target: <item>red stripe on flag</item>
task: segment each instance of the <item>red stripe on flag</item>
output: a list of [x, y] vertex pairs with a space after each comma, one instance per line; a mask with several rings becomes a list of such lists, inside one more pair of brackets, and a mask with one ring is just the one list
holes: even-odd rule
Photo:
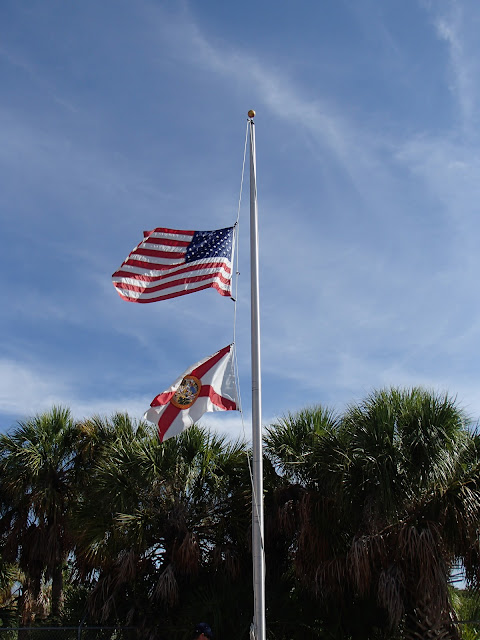
[[[186, 252], [184, 251], [166, 251], [144, 248], [146, 247], [139, 247], [132, 252], [133, 255], [142, 255], [152, 257], [168, 258], [181, 260], [185, 258]], [[128, 261], [128, 257], [125, 262], [126, 264]]]
[[160, 442], [163, 442], [163, 438], [180, 411], [181, 410], [170, 403], [166, 408], [163, 413], [158, 423], [158, 435]]
[[209, 397], [213, 404], [224, 410], [236, 410], [236, 403], [230, 399], [224, 397], [220, 395], [215, 392], [212, 386], [203, 384], [198, 397]]
[[123, 295], [120, 289], [117, 289], [117, 293], [126, 301], [138, 303], [149, 303], [164, 300], [189, 294], [209, 288], [215, 288], [221, 296], [231, 296], [231, 292], [223, 289], [216, 282], [210, 283], [194, 288], [196, 289], [183, 290], [178, 292], [146, 298], [141, 297], [134, 299], [130, 297]]
[[190, 375], [192, 375], [200, 379], [216, 364], [231, 350], [231, 344], [221, 350], [211, 358], [192, 371]]
[[161, 246], [162, 245], [167, 246], [184, 247], [188, 247], [192, 241], [179, 240], [168, 238], [151, 237], [149, 236], [141, 243], [142, 245], [153, 244]]
[[[165, 273], [151, 276], [144, 273], [138, 274], [121, 268], [112, 275], [112, 277], [118, 277], [142, 280], [147, 282], [151, 282], [178, 275], [185, 273], [192, 273], [196, 271], [208, 269], [214, 269], [221, 270], [229, 274], [231, 273], [231, 268], [227, 266], [224, 262], [190, 263], [179, 265], [164, 265], [139, 261], [128, 260], [128, 265], [145, 269], [150, 266], [149, 271], [156, 271], [160, 270], [164, 271], [170, 269], [172, 273]], [[126, 261], [122, 266], [127, 265]]]
[[149, 231], [143, 231], [145, 239], [154, 233], [162, 234], [177, 235], [189, 235], [193, 237], [196, 231], [192, 230], [178, 230], [166, 228], [156, 228]]
[[166, 405], [174, 395], [175, 395], [176, 391], [171, 391], [169, 392], [164, 392], [156, 396], [152, 402], [151, 403], [150, 407], [161, 406]]
[[231, 280], [226, 278], [219, 273], [213, 273], [196, 276], [188, 277], [181, 277], [166, 283], [159, 284], [151, 287], [147, 287], [140, 285], [136, 285], [128, 283], [117, 283], [115, 281], [113, 285], [123, 290], [150, 293], [167, 289], [184, 284], [199, 282], [201, 282], [215, 278], [224, 284], [228, 284]]
[[[142, 277], [143, 274], [136, 274], [132, 272], [121, 270], [125, 266], [136, 267], [144, 270], [153, 271], [157, 271], [171, 269], [175, 269], [177, 265], [173, 264], [163, 264], [152, 261], [136, 260], [129, 257], [122, 265], [120, 269], [113, 274], [112, 277], [118, 276], [127, 277]], [[157, 279], [165, 277], [165, 275], [159, 275], [155, 276], [151, 276], [153, 279]], [[149, 276], [143, 276], [146, 277], [151, 277]]]

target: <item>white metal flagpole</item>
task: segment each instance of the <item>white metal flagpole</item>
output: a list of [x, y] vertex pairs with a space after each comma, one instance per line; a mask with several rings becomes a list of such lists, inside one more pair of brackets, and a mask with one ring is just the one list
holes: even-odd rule
[[252, 392], [252, 436], [253, 470], [252, 521], [253, 579], [254, 577], [254, 612], [253, 629], [256, 640], [266, 640], [265, 609], [265, 580], [264, 539], [263, 482], [263, 458], [261, 412], [261, 377], [260, 354], [259, 274], [258, 263], [258, 220], [256, 178], [256, 163], [254, 119], [255, 112], [251, 109], [248, 113], [250, 137], [250, 242], [251, 264], [251, 328]]

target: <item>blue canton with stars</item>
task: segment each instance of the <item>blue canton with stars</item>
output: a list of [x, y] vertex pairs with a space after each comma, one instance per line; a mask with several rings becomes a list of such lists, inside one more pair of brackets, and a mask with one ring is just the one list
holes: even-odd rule
[[230, 261], [232, 255], [233, 227], [211, 231], [195, 231], [192, 239], [186, 251], [185, 260], [186, 263], [201, 259], [225, 257]]

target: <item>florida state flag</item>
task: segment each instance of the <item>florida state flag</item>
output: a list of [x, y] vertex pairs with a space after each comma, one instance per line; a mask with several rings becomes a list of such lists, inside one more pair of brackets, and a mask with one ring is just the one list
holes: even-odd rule
[[158, 425], [158, 434], [161, 442], [180, 433], [198, 421], [205, 412], [231, 410], [237, 410], [237, 398], [233, 366], [232, 351], [233, 345], [229, 345], [210, 356], [193, 365], [180, 376], [169, 389], [155, 397], [151, 404], [151, 408], [145, 413], [144, 418], [149, 421]]

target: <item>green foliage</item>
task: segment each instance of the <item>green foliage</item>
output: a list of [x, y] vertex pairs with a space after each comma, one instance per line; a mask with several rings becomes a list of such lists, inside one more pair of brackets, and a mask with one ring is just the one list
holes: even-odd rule
[[71, 510], [77, 495], [76, 451], [77, 429], [68, 409], [54, 406], [51, 411], [19, 423], [10, 434], [1, 434], [0, 439], [0, 494], [2, 498], [2, 516], [0, 520], [0, 534], [2, 542], [2, 555], [8, 562], [17, 563], [23, 574], [20, 616], [23, 623], [28, 623], [33, 619], [35, 604], [41, 593], [42, 582], [52, 580], [52, 615], [59, 616], [62, 596], [62, 567], [72, 546], [69, 525]]
[[156, 435], [143, 428], [122, 430], [106, 444], [90, 471], [90, 479], [76, 511], [76, 556], [81, 576], [99, 575], [92, 593], [91, 610], [102, 621], [119, 620], [125, 624], [140, 623], [146, 619], [153, 623], [169, 617], [182, 600], [182, 595], [206, 573], [221, 577], [227, 575], [232, 585], [243, 576], [246, 559], [250, 560], [247, 544], [250, 519], [248, 514], [249, 488], [245, 446], [240, 443], [231, 443], [195, 426], [178, 437], [160, 444]]
[[451, 590], [452, 603], [459, 619], [463, 640], [476, 640], [480, 635], [480, 595], [476, 590], [460, 589], [452, 589]]
[[[145, 639], [189, 640], [193, 623], [208, 619], [218, 636], [248, 637], [253, 605], [251, 542], [251, 483], [245, 442], [233, 442], [195, 426], [161, 445], [151, 425], [118, 413], [107, 419], [96, 416], [75, 424], [67, 409], [55, 408], [20, 424], [8, 435], [0, 436], [0, 550], [15, 572], [0, 564], [0, 592], [4, 587], [3, 622], [11, 612], [26, 622], [48, 614], [46, 621], [75, 626], [81, 622], [135, 626]], [[426, 637], [457, 639], [460, 626], [466, 639], [477, 633], [475, 625], [454, 625], [452, 621], [478, 615], [473, 592], [453, 592], [447, 584], [452, 566], [462, 561], [468, 584], [477, 589], [480, 584], [479, 524], [480, 520], [480, 438], [470, 430], [467, 419], [451, 397], [416, 388], [378, 390], [339, 414], [318, 405], [288, 414], [266, 429], [264, 471], [267, 632], [270, 640], [365, 640]], [[22, 587], [19, 603], [6, 597], [14, 575]]]
[[268, 429], [265, 441], [267, 454], [279, 472], [279, 500], [276, 523], [292, 541], [290, 551], [298, 581], [314, 594], [321, 594], [320, 602], [327, 610], [334, 606], [338, 614], [338, 624], [345, 634], [360, 638], [403, 631], [406, 637], [425, 636], [427, 626], [436, 635], [457, 638], [457, 629], [451, 620], [453, 612], [447, 585], [451, 567], [461, 558], [467, 569], [467, 575], [473, 583], [478, 577], [478, 528], [480, 505], [478, 442], [467, 427], [466, 417], [451, 398], [418, 388], [408, 390], [388, 389], [375, 392], [337, 418], [321, 407], [290, 415]]

